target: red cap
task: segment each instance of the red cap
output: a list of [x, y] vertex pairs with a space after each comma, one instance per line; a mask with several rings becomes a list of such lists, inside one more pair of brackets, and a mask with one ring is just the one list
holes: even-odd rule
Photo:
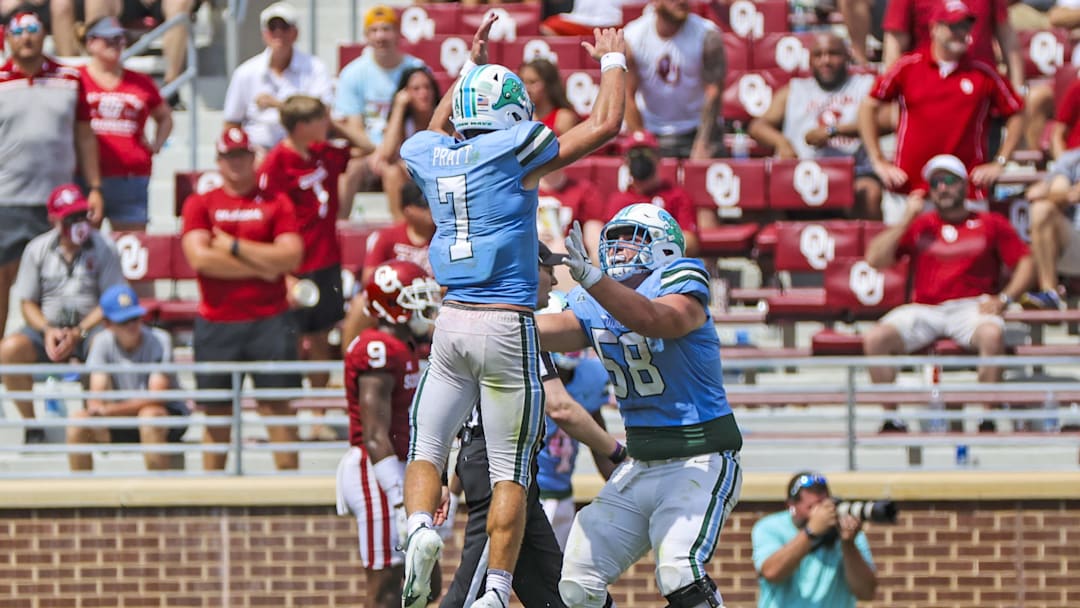
[[49, 216], [57, 219], [61, 219], [70, 215], [81, 212], [86, 213], [89, 208], [88, 203], [78, 186], [71, 184], [65, 184], [54, 189], [49, 198], [47, 204], [47, 211]]
[[931, 22], [936, 23], [955, 24], [967, 20], [976, 20], [976, 15], [963, 0], [945, 0], [935, 8], [931, 16]]
[[246, 133], [243, 129], [235, 127], [230, 127], [223, 132], [216, 144], [216, 150], [218, 155], [223, 155], [238, 151], [255, 152]]
[[647, 131], [635, 131], [622, 137], [620, 141], [619, 147], [622, 153], [626, 153], [635, 148], [646, 148], [655, 150], [659, 150], [659, 143], [656, 137], [651, 133]]

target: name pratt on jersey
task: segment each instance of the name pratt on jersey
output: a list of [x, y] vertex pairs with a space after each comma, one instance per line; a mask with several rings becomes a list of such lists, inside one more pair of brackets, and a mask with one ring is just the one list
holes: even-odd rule
[[443, 147], [437, 147], [432, 150], [432, 165], [444, 167], [449, 166], [455, 166], [475, 163], [479, 158], [479, 154], [474, 151], [473, 146], [467, 145], [457, 150]]

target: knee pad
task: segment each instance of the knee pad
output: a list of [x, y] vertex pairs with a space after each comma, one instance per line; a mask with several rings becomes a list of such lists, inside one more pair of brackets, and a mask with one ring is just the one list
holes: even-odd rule
[[668, 601], [668, 608], [723, 608], [723, 603], [715, 584], [708, 575], [704, 576], [681, 588], [664, 596]]
[[605, 588], [588, 590], [580, 581], [564, 578], [558, 584], [559, 595], [568, 608], [600, 608], [607, 605], [609, 598]]

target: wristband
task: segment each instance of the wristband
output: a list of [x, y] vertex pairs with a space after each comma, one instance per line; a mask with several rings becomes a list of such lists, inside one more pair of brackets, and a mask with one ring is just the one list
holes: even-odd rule
[[611, 52], [603, 55], [600, 60], [602, 73], [610, 69], [620, 68], [624, 71], [627, 71], [627, 66], [625, 53]]
[[617, 464], [624, 462], [628, 455], [626, 447], [620, 442], [616, 441], [616, 448], [608, 458], [612, 463]]
[[230, 248], [230, 252], [233, 257], [239, 257], [239, 239], [235, 237]]
[[391, 455], [374, 464], [373, 468], [378, 485], [386, 495], [388, 502], [392, 507], [403, 503], [403, 479], [401, 463], [396, 456]]
[[471, 58], [468, 58], [462, 65], [459, 71], [459, 76], [463, 77], [478, 66]]

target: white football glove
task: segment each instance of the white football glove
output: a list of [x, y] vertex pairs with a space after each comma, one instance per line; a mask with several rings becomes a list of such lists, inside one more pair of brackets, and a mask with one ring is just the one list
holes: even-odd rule
[[582, 230], [579, 222], [576, 219], [565, 241], [568, 257], [562, 263], [569, 268], [570, 276], [585, 289], [589, 289], [603, 278], [604, 274], [600, 269], [592, 265], [589, 259], [587, 251], [583, 243]]

